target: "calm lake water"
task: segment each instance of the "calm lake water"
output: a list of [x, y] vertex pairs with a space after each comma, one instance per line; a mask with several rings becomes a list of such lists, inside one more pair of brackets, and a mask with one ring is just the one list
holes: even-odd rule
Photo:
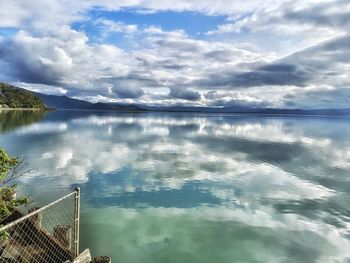
[[95, 255], [111, 255], [114, 262], [131, 263], [175, 263], [290, 262], [350, 262], [350, 117], [313, 117], [155, 113], [119, 113], [58, 111], [45, 114], [38, 112], [2, 111], [0, 115], [0, 145], [14, 155], [27, 157], [28, 167], [37, 169], [21, 179], [20, 188], [23, 193], [30, 193], [33, 200], [39, 204], [44, 204], [73, 190], [78, 184], [82, 190], [81, 238], [82, 248], [89, 247]]

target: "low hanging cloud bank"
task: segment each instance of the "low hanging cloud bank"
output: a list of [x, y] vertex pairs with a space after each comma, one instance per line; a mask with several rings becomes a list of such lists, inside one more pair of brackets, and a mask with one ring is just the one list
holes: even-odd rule
[[[45, 2], [38, 0], [29, 3], [21, 1], [5, 2], [0, 12], [0, 28], [13, 28], [13, 34], [0, 34], [0, 79], [35, 91], [53, 94], [62, 94], [92, 101], [111, 101], [153, 105], [240, 106], [244, 107], [329, 108], [349, 108], [350, 38], [349, 30], [350, 4], [346, 1], [329, 1], [323, 4], [316, 1], [250, 1], [245, 5], [220, 1], [215, 5], [200, 1], [170, 3], [166, 1], [105, 1], [96, 3], [92, 1], [56, 1]], [[97, 34], [74, 27], [76, 21], [83, 24], [92, 17], [90, 11], [102, 9], [113, 13], [126, 8], [147, 17], [166, 10], [177, 12], [190, 11], [199, 12], [207, 16], [221, 15], [226, 17], [226, 24], [215, 27], [209, 32], [200, 32], [196, 35], [190, 35], [182, 29], [167, 31], [156, 25], [134, 24], [103, 18], [96, 19], [93, 24]], [[121, 34], [128, 47], [107, 39], [115, 34]]]

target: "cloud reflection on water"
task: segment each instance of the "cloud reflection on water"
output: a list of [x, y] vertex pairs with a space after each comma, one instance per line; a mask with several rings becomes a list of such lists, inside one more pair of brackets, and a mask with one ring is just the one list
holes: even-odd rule
[[[317, 242], [308, 246], [309, 252], [299, 251], [303, 255], [312, 255], [309, 262], [329, 262], [349, 256], [345, 250], [349, 245], [350, 210], [348, 204], [350, 193], [349, 165], [350, 161], [350, 134], [345, 132], [350, 126], [348, 119], [334, 119], [301, 117], [231, 116], [226, 115], [139, 114], [103, 115], [72, 116], [66, 120], [50, 118], [49, 113], [45, 121], [23, 128], [19, 128], [9, 135], [0, 137], [0, 142], [11, 146], [11, 151], [20, 152], [23, 148], [31, 166], [39, 169], [22, 180], [36, 191], [47, 191], [51, 187], [67, 189], [76, 184], [80, 184], [83, 190], [84, 206], [89, 216], [84, 223], [88, 226], [95, 224], [91, 217], [99, 222], [93, 211], [110, 214], [111, 218], [105, 220], [106, 224], [114, 225], [116, 215], [119, 223], [144, 231], [161, 217], [165, 216], [165, 225], [159, 229], [172, 237], [181, 224], [191, 220], [198, 220], [198, 227], [211, 227], [216, 221], [220, 231], [234, 223], [240, 225], [240, 231], [254, 231], [248, 244], [262, 246], [264, 238], [286, 246], [295, 246], [295, 252], [306, 242]], [[138, 236], [138, 242], [145, 243], [139, 247], [149, 246], [149, 241], [158, 236], [151, 234]], [[195, 234], [195, 228], [183, 226], [192, 248], [196, 246], [190, 235]], [[265, 255], [264, 262], [286, 262], [275, 259], [285, 255]], [[280, 234], [287, 240], [282, 241], [269, 235], [269, 229], [276, 234]], [[127, 245], [132, 246], [132, 242], [124, 232]], [[287, 248], [280, 247], [282, 254], [287, 252]], [[128, 247], [123, 246], [123, 253], [127, 254]], [[143, 226], [137, 221], [146, 219]], [[170, 222], [172, 215], [178, 222]], [[240, 247], [245, 249], [243, 237]], [[251, 243], [255, 238], [257, 243]]]

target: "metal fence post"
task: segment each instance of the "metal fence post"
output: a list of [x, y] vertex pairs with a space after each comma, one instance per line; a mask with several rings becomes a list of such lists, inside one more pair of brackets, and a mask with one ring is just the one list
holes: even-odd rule
[[80, 224], [80, 189], [78, 186], [75, 190], [76, 195], [75, 196], [75, 214], [74, 212], [75, 221], [74, 234], [75, 232], [74, 243], [74, 248], [75, 256], [76, 258], [79, 254], [79, 246]]
[[0, 238], [1, 249], [0, 250], [0, 262], [21, 262], [25, 263], [36, 262], [61, 262], [72, 261], [79, 253], [80, 195], [80, 190], [78, 187], [75, 191], [40, 208], [36, 209], [30, 209], [29, 214], [25, 215], [23, 211], [17, 211], [15, 216], [17, 219], [9, 223], [4, 226], [0, 227], [0, 233], [5, 235], [8, 238], [4, 239]]

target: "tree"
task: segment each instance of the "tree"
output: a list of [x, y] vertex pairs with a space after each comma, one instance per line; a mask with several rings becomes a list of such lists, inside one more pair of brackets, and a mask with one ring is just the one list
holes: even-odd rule
[[[17, 186], [14, 180], [19, 177], [28, 172], [23, 170], [24, 166], [23, 159], [21, 160], [15, 157], [10, 157], [4, 149], [0, 148], [0, 225], [12, 214], [14, 210], [23, 205], [28, 204], [28, 197], [24, 197], [16, 198], [16, 192]], [[0, 237], [6, 235], [6, 233], [0, 233]]]
[[26, 108], [45, 109], [46, 107], [41, 99], [30, 92], [16, 87], [5, 83], [0, 83], [0, 104], [7, 105], [11, 108]]

